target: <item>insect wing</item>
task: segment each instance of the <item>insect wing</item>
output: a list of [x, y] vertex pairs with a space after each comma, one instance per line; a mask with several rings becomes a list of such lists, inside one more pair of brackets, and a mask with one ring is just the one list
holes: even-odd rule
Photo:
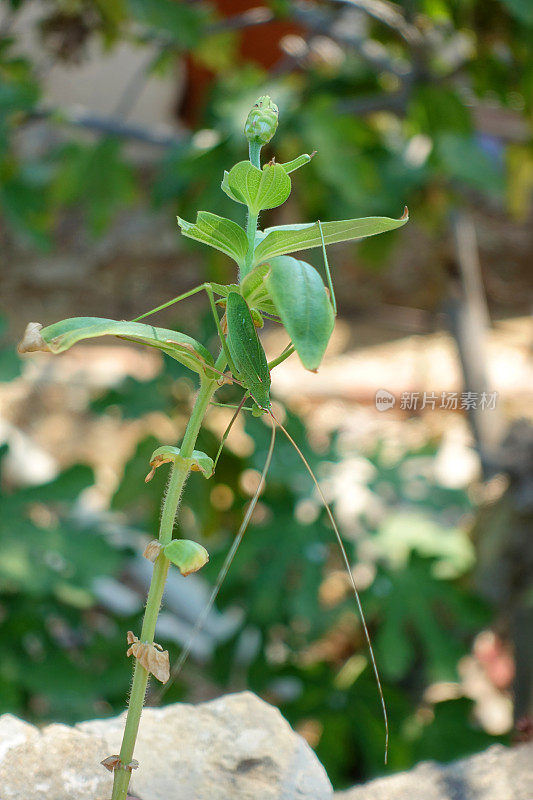
[[265, 353], [259, 339], [247, 304], [243, 297], [236, 292], [229, 292], [226, 309], [228, 333], [227, 339], [228, 347], [236, 368], [254, 400], [263, 408], [268, 408], [270, 404], [270, 374]]

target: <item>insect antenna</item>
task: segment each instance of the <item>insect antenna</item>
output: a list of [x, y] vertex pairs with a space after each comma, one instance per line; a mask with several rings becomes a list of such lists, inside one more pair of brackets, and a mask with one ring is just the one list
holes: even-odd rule
[[273, 413], [269, 411], [270, 416], [279, 427], [293, 446], [307, 470], [318, 492], [333, 528], [349, 578], [361, 620], [371, 660], [373, 670], [376, 681], [383, 714], [385, 730], [385, 745], [384, 762], [387, 763], [389, 738], [389, 728], [387, 711], [382, 686], [371, 640], [360, 598], [347, 555], [339, 530], [329, 505], [314, 473], [305, 456], [293, 438], [286, 429], [276, 418]]
[[225, 559], [209, 598], [196, 622], [188, 641], [181, 653], [176, 664], [172, 669], [169, 681], [154, 694], [153, 701], [155, 705], [159, 704], [180, 673], [190, 653], [192, 646], [197, 635], [203, 627], [221, 588], [223, 582], [227, 574], [246, 531], [260, 496], [263, 490], [272, 459], [274, 448], [277, 425], [273, 424], [269, 448], [258, 486], [249, 504], [238, 531]]
[[317, 222], [319, 228], [323, 253], [324, 264], [330, 293], [330, 301], [332, 305], [335, 316], [337, 315], [337, 310], [336, 299], [328, 261], [325, 242], [323, 232], [322, 226], [319, 219]]

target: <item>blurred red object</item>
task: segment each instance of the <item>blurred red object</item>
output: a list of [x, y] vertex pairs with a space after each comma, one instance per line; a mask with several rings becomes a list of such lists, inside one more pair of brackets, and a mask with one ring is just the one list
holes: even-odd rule
[[479, 634], [476, 638], [473, 649], [474, 655], [483, 668], [487, 677], [495, 688], [501, 690], [505, 690], [511, 685], [515, 674], [515, 666], [513, 656], [509, 648], [503, 640], [493, 631], [486, 630]]
[[533, 739], [533, 719], [529, 716], [524, 716], [517, 721], [515, 725], [515, 731], [513, 735], [513, 743], [518, 744], [531, 742]]
[[[238, 29], [240, 40], [237, 52], [239, 61], [253, 63], [267, 70], [274, 66], [283, 56], [279, 43], [282, 38], [289, 34], [301, 34], [304, 28], [288, 19], [274, 19]], [[178, 114], [181, 120], [190, 127], [195, 127], [201, 119], [209, 90], [216, 73], [194, 60], [194, 55], [188, 54], [185, 60], [187, 74], [185, 89], [178, 110]], [[251, 15], [250, 19], [268, 19], [271, 10], [266, 6], [261, 6], [251, 0], [214, 0], [211, 4], [215, 7], [223, 20], [237, 17], [253, 10], [258, 13]]]

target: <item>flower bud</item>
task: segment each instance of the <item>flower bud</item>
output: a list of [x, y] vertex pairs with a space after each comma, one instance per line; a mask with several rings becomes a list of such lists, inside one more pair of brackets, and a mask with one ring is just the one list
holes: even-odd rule
[[247, 118], [244, 129], [246, 137], [250, 143], [263, 145], [269, 142], [275, 134], [278, 124], [278, 107], [271, 100], [269, 96], [266, 95], [259, 98], [251, 110]]

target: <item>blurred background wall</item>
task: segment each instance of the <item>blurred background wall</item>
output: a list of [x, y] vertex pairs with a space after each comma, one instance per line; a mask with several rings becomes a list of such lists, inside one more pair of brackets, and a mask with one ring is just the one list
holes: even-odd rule
[[[46, 324], [73, 315], [131, 318], [206, 279], [230, 282], [233, 270], [226, 257], [179, 239], [174, 215], [193, 220], [199, 208], [234, 217], [235, 209], [218, 187], [223, 171], [246, 156], [242, 124], [256, 96], [268, 92], [280, 107], [280, 127], [264, 155], [283, 161], [317, 150], [311, 164], [296, 174], [290, 201], [262, 218], [262, 225], [380, 215], [399, 217], [408, 204], [412, 221], [398, 232], [328, 249], [341, 313], [330, 349], [319, 375], [310, 375], [292, 359], [273, 373], [273, 394], [287, 407], [287, 422], [313, 462], [337, 513], [363, 594], [385, 684], [392, 723], [390, 770], [405, 767], [423, 758], [447, 759], [528, 734], [531, 713], [533, 457], [531, 367], [532, 11], [526, 0], [453, 0], [292, 2], [54, 1], [3, 0], [0, 10], [0, 420], [3, 560], [0, 564], [0, 708], [36, 720], [72, 720], [115, 713], [123, 707], [131, 670], [124, 656], [125, 631], [137, 627], [150, 569], [140, 555], [157, 522], [164, 475], [144, 487], [148, 458], [155, 446], [180, 439], [194, 386], [184, 369], [163, 363], [152, 353], [116, 342], [81, 346], [58, 358], [17, 358], [13, 347], [29, 319]], [[361, 633], [323, 514], [292, 452], [281, 443], [255, 521], [194, 655], [194, 664], [165, 699], [198, 699], [246, 686], [278, 705], [315, 748], [338, 787], [383, 770], [380, 713]], [[212, 483], [192, 478], [180, 517], [180, 526], [214, 553], [207, 578], [213, 580], [265, 457], [268, 431], [260, 420], [240, 421]], [[176, 654], [209, 591], [204, 578], [173, 578], [157, 635]], [[213, 332], [201, 298], [162, 313], [161, 322], [209, 342]], [[214, 452], [229, 415], [213, 408], [203, 435], [203, 449]], [[275, 329], [266, 329], [263, 343], [273, 355], [284, 345]], [[307, 256], [321, 269], [321, 255]]]

